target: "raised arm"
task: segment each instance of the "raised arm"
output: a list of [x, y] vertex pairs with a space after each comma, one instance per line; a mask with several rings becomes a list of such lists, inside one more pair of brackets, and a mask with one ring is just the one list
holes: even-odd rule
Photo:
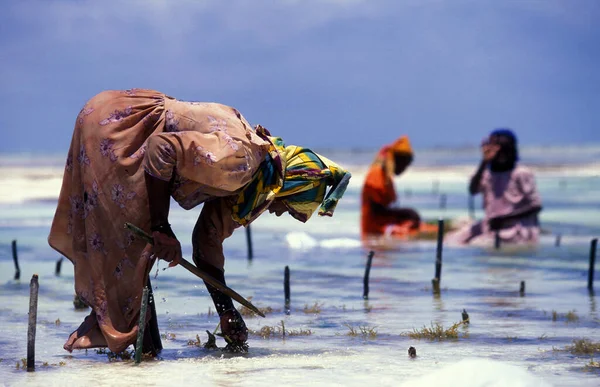
[[489, 163], [495, 157], [497, 153], [500, 149], [499, 145], [494, 143], [484, 142], [481, 147], [482, 155], [482, 160], [476, 172], [471, 179], [469, 186], [469, 192], [472, 196], [480, 192], [480, 187], [481, 179], [486, 168]]
[[481, 179], [487, 165], [486, 161], [482, 160], [476, 172], [472, 177], [470, 181], [469, 188], [469, 192], [472, 196], [480, 192], [480, 187]]

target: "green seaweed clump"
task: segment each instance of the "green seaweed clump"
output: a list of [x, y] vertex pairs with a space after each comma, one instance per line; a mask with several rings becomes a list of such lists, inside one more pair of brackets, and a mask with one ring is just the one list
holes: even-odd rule
[[348, 326], [349, 331], [346, 335], [353, 337], [361, 336], [365, 339], [373, 339], [377, 337], [377, 332], [375, 328], [375, 327], [362, 326], [358, 326], [358, 328], [355, 328], [349, 324], [346, 324], [347, 328]]
[[588, 339], [580, 339], [576, 340], [573, 340], [573, 345], [565, 347], [571, 354], [578, 355], [593, 355], [596, 353], [600, 353], [600, 342], [595, 343]]
[[[410, 338], [417, 339], [427, 339], [433, 341], [455, 340], [459, 339], [460, 334], [458, 328], [462, 325], [466, 323], [462, 322], [459, 322], [454, 324], [450, 327], [446, 329], [439, 323], [432, 323], [430, 327], [425, 326], [419, 330], [415, 329], [407, 334]], [[463, 333], [463, 338], [467, 337], [466, 333]]]

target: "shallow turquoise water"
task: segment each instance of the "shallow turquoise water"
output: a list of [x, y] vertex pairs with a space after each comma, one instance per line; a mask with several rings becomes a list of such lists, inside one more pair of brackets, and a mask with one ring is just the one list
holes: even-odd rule
[[[255, 330], [284, 323], [287, 330], [312, 330], [309, 336], [263, 338], [251, 334], [249, 354], [233, 356], [186, 345], [197, 333], [204, 343], [207, 330], [215, 330], [218, 318], [207, 313], [212, 304], [202, 283], [182, 268], [160, 269], [153, 282], [161, 333], [168, 334], [160, 360], [147, 362], [138, 367], [126, 362], [109, 362], [106, 356], [91, 351], [69, 354], [62, 349], [63, 342], [87, 314], [72, 309], [73, 287], [72, 266], [65, 260], [60, 278], [54, 275], [55, 261], [60, 257], [45, 244], [55, 205], [53, 199], [0, 205], [0, 385], [51, 385], [80, 384], [92, 379], [97, 385], [129, 384], [161, 385], [191, 383], [255, 386], [267, 383], [298, 385], [398, 385], [434, 373], [463, 359], [479, 358], [501, 361], [556, 386], [596, 386], [600, 381], [598, 372], [585, 369], [590, 356], [575, 356], [562, 349], [577, 338], [599, 339], [598, 299], [586, 289], [589, 241], [600, 234], [600, 178], [593, 173], [579, 174], [548, 171], [538, 173], [538, 183], [544, 202], [542, 244], [535, 250], [444, 248], [441, 296], [433, 296], [429, 283], [434, 274], [435, 245], [431, 242], [409, 242], [394, 250], [376, 252], [371, 273], [369, 301], [362, 300], [362, 280], [368, 250], [358, 246], [358, 199], [360, 182], [354, 182], [334, 218], [313, 219], [303, 226], [289, 217], [262, 216], [252, 227], [255, 255], [252, 262], [247, 261], [244, 229], [236, 231], [225, 244], [227, 283], [256, 304], [276, 310], [263, 318], [247, 318], [248, 327]], [[418, 169], [397, 182], [400, 195], [409, 187], [412, 195], [401, 197], [402, 205], [414, 206], [428, 219], [466, 217], [466, 178], [461, 167], [451, 174], [439, 174], [439, 192], [447, 194], [447, 209], [439, 209], [439, 195], [432, 194], [431, 169]], [[14, 366], [25, 356], [29, 289], [28, 282], [34, 272], [41, 275], [37, 338], [37, 373], [27, 373]], [[436, 322], [446, 327], [461, 320], [461, 310], [467, 309], [472, 324], [458, 330], [467, 337], [441, 343], [409, 338], [406, 333]], [[189, 237], [199, 211], [185, 211], [175, 208], [170, 219], [184, 246], [184, 256], [191, 257]], [[283, 313], [283, 270], [287, 264], [291, 271], [292, 313], [288, 316]], [[17, 238], [22, 281], [15, 283], [10, 241]], [[485, 374], [496, 381], [508, 376], [501, 367], [492, 362]], [[348, 336], [349, 329], [374, 328], [377, 337]], [[417, 348], [418, 357], [410, 360], [407, 355], [409, 345]], [[318, 303], [320, 313], [305, 313], [304, 309]], [[570, 323], [564, 315], [573, 310], [578, 319]], [[519, 295], [519, 282], [526, 281], [526, 295]], [[553, 245], [557, 233], [562, 235], [560, 248]], [[465, 364], [474, 372], [481, 366], [474, 362]], [[553, 322], [553, 311], [558, 313], [558, 320]]]

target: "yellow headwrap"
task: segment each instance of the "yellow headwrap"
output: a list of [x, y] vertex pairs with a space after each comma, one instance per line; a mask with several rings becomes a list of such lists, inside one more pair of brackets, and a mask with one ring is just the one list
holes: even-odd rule
[[413, 156], [413, 151], [409, 140], [407, 136], [403, 135], [391, 144], [382, 147], [375, 159], [374, 164], [378, 164], [382, 165], [385, 169], [387, 173], [392, 174], [395, 168], [395, 155], [402, 155]]
[[[233, 207], [232, 218], [240, 224], [246, 225], [267, 209], [274, 199], [281, 198], [291, 215], [302, 222], [306, 222], [320, 205], [319, 215], [332, 216], [338, 201], [342, 196], [348, 184], [351, 174], [332, 161], [313, 152], [309, 149], [293, 145], [286, 147], [281, 138], [271, 137], [269, 132], [258, 124], [256, 128], [256, 133], [271, 144], [269, 154], [254, 178], [239, 195], [236, 203]], [[326, 196], [327, 186], [332, 187]]]

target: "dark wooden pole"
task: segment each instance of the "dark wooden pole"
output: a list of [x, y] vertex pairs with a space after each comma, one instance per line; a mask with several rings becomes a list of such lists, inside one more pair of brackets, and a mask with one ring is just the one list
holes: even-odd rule
[[496, 231], [495, 234], [495, 239], [494, 246], [496, 250], [500, 249], [501, 241], [499, 233], [499, 231]]
[[521, 297], [525, 296], [525, 281], [521, 281], [520, 284], [520, 295]]
[[20, 269], [18, 260], [17, 247], [17, 241], [13, 239], [12, 244], [12, 253], [16, 271], [15, 272], [14, 280], [20, 280]]
[[442, 264], [443, 240], [444, 234], [444, 220], [439, 218], [438, 223], [437, 245], [436, 252], [435, 271], [435, 275], [432, 281], [432, 287], [433, 293], [438, 294], [440, 293], [441, 278]]
[[30, 282], [30, 291], [29, 314], [28, 334], [27, 349], [27, 371], [35, 371], [35, 343], [37, 319], [38, 294], [39, 288], [38, 275], [34, 274]]
[[447, 196], [446, 194], [442, 194], [440, 197], [440, 201], [439, 205], [440, 209], [445, 210], [446, 208], [447, 200]]
[[149, 290], [148, 293], [148, 303], [150, 307], [151, 317], [149, 324], [149, 331], [154, 349], [157, 353], [163, 349], [158, 324], [155, 300], [153, 296], [153, 291], [150, 279], [148, 277], [147, 286]]
[[556, 247], [560, 247], [561, 241], [561, 234], [557, 234], [556, 236], [555, 245]]
[[439, 192], [439, 179], [438, 181], [437, 179], [432, 182], [432, 194], [437, 195]]
[[374, 251], [370, 251], [368, 257], [366, 265], [363, 283], [363, 299], [367, 300], [368, 299], [369, 287], [369, 276], [372, 263], [372, 260], [374, 255]]
[[595, 267], [595, 263], [597, 244], [598, 240], [599, 239], [595, 238], [591, 240], [590, 251], [589, 265], [588, 276], [588, 290], [593, 290], [594, 273]]
[[55, 274], [56, 276], [60, 276], [62, 263], [63, 259], [63, 257], [59, 258], [56, 263]]
[[143, 341], [146, 323], [146, 317], [148, 301], [148, 294], [149, 292], [148, 287], [144, 287], [142, 295], [140, 314], [138, 326], [138, 330], [136, 343], [135, 358], [135, 364], [139, 364], [141, 361], [143, 349]]
[[250, 225], [247, 225], [245, 229], [246, 229], [247, 248], [248, 254], [247, 253], [248, 260], [252, 260], [253, 258], [253, 250], [251, 234]]
[[444, 231], [444, 220], [439, 218], [438, 223], [438, 229], [437, 242], [436, 255], [435, 278], [441, 283], [442, 260], [443, 245]]
[[286, 315], [289, 315], [291, 310], [290, 307], [291, 300], [290, 291], [290, 271], [288, 266], [286, 264], [284, 271], [284, 292], [285, 306], [284, 306]]

